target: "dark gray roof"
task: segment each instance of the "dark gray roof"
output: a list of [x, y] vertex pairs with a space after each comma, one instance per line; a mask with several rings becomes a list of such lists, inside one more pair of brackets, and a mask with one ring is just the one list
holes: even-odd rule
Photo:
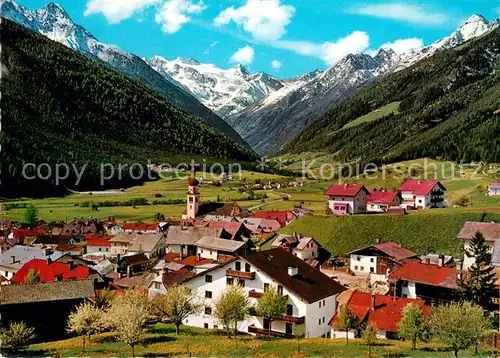
[[492, 261], [492, 266], [500, 267], [500, 240], [496, 240], [494, 243], [493, 248], [492, 258], [491, 263]]
[[72, 281], [61, 281], [46, 283], [42, 283], [26, 285], [8, 285], [0, 287], [0, 297], [3, 305], [9, 305], [30, 303], [79, 299], [91, 298], [95, 296], [94, 286], [92, 280], [76, 280]]

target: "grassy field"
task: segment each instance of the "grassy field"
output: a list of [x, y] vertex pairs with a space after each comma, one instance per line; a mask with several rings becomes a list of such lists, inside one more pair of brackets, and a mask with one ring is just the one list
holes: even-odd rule
[[363, 116], [357, 118], [351, 121], [345, 125], [342, 129], [346, 129], [355, 127], [364, 123], [371, 122], [393, 113], [396, 114], [399, 112], [398, 110], [400, 102], [392, 102], [369, 113]]
[[307, 215], [300, 218], [281, 230], [282, 233], [291, 234], [295, 232], [316, 238], [323, 247], [330, 251], [333, 256], [343, 255], [352, 250], [367, 245], [375, 243], [378, 237], [383, 241], [395, 241], [412, 250], [418, 254], [435, 253], [451, 254], [458, 258], [463, 257], [463, 243], [455, 238], [465, 221], [500, 221], [500, 214], [489, 213], [483, 218], [481, 212], [474, 213], [462, 212], [432, 211], [428, 209], [427, 213], [413, 213], [406, 216], [370, 215], [334, 216]]
[[[266, 339], [240, 335], [237, 339], [229, 339], [225, 337], [223, 332], [205, 330], [182, 326], [180, 335], [176, 335], [173, 327], [169, 325], [158, 324], [149, 328], [143, 337], [143, 345], [136, 348], [136, 356], [161, 357], [159, 356], [184, 357], [192, 356], [199, 357], [344, 357], [368, 357], [368, 348], [363, 340], [351, 340], [347, 346], [344, 340], [332, 339], [301, 339], [300, 344], [300, 354], [298, 350], [297, 340], [273, 339]], [[130, 347], [123, 343], [115, 341], [113, 334], [108, 333], [99, 335], [93, 337], [85, 353], [81, 353], [81, 339], [77, 338], [48, 343], [36, 344], [29, 347], [25, 355], [67, 357], [84, 356], [88, 357], [121, 356], [131, 356]], [[449, 357], [453, 355], [447, 348], [435, 343], [419, 344], [418, 349], [413, 352], [409, 343], [400, 341], [384, 340], [379, 340], [372, 350], [372, 357]], [[482, 346], [478, 356], [495, 356], [494, 350]], [[473, 351], [460, 352], [462, 356], [473, 356]]]

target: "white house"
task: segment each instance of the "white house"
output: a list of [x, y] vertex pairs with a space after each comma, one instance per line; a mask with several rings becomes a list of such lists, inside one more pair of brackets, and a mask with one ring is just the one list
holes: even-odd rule
[[402, 199], [398, 192], [388, 191], [372, 191], [367, 198], [367, 212], [378, 212], [383, 213], [388, 211], [392, 207], [397, 207], [401, 205]]
[[165, 251], [165, 237], [163, 233], [149, 234], [144, 234], [129, 232], [124, 232], [115, 236], [108, 241], [111, 243], [111, 254], [130, 255], [134, 255], [140, 253], [144, 253], [149, 258], [162, 255]]
[[318, 257], [318, 251], [321, 246], [314, 238], [310, 237], [304, 237], [300, 234], [294, 235], [292, 236], [284, 234], [279, 234], [276, 238], [271, 244], [271, 247], [281, 247], [291, 252], [292, 254], [305, 261], [309, 261], [314, 260]]
[[324, 195], [328, 196], [328, 207], [333, 214], [337, 215], [354, 214], [366, 212], [366, 206], [367, 196], [370, 194], [368, 190], [364, 185], [354, 184], [333, 184], [325, 191]]
[[110, 241], [105, 239], [95, 239], [91, 240], [87, 240], [86, 245], [86, 250], [87, 254], [91, 253], [106, 254], [111, 254], [111, 247], [112, 245]]
[[[271, 322], [271, 335], [285, 337], [293, 337], [294, 326], [298, 326], [295, 331], [303, 334], [307, 337], [328, 337], [330, 333], [329, 319], [337, 307], [337, 295], [346, 289], [341, 285], [281, 247], [265, 251], [257, 252], [241, 257], [236, 257], [212, 269], [208, 270], [183, 282], [204, 298], [205, 307], [202, 313], [189, 316], [183, 323], [188, 325], [212, 329], [220, 327], [220, 323], [213, 317], [214, 306], [227, 286], [237, 283], [243, 287], [253, 305], [256, 305], [262, 294], [271, 287], [276, 287], [278, 291], [288, 299], [288, 307], [281, 320]], [[239, 331], [254, 334], [267, 334], [270, 323], [255, 314], [237, 326]]]
[[490, 183], [488, 187], [488, 196], [495, 196], [500, 195], [500, 182], [496, 183]]
[[406, 209], [417, 209], [440, 208], [444, 207], [444, 192], [446, 189], [438, 180], [419, 180], [409, 179], [404, 182], [398, 189], [403, 201], [400, 205]]
[[231, 256], [235, 256], [239, 254], [245, 254], [246, 243], [241, 241], [237, 241], [208, 236], [205, 236], [196, 242], [197, 250], [197, 255], [206, 258], [220, 261], [224, 261], [224, 257]]
[[385, 242], [383, 243], [379, 243], [354, 250], [348, 253], [350, 256], [350, 270], [356, 274], [360, 275], [365, 274], [365, 275], [372, 274], [385, 276], [405, 263], [406, 261], [413, 260], [419, 261], [417, 255], [413, 252], [403, 247], [399, 244], [394, 242]]
[[204, 236], [220, 237], [223, 229], [214, 229], [206, 227], [188, 226], [171, 226], [168, 230], [165, 243], [167, 253], [171, 253], [173, 252], [181, 254], [183, 256], [189, 256], [197, 254], [196, 242]]
[[10, 280], [14, 275], [24, 264], [33, 259], [41, 259], [46, 260], [50, 258], [53, 261], [62, 256], [61, 252], [44, 249], [36, 247], [32, 247], [16, 245], [0, 255], [0, 275], [9, 280]]
[[481, 232], [485, 238], [486, 244], [490, 247], [492, 252], [495, 241], [500, 241], [500, 223], [488, 222], [476, 222], [466, 221], [457, 236], [458, 239], [463, 240], [464, 244], [464, 251], [463, 270], [467, 270], [473, 265], [475, 261], [475, 257], [468, 257], [465, 252], [469, 251], [469, 246], [471, 241], [477, 232]]

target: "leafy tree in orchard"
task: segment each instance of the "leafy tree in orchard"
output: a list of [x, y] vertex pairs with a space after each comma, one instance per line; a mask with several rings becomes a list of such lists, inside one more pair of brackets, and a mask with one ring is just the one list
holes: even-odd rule
[[288, 303], [287, 299], [281, 294], [277, 291], [276, 287], [270, 287], [259, 299], [258, 303], [255, 309], [258, 316], [260, 316], [268, 320], [269, 324], [268, 333], [269, 337], [271, 334], [271, 327], [273, 321], [280, 320], [282, 316], [286, 311]]
[[400, 337], [411, 340], [412, 344], [412, 349], [416, 349], [416, 345], [418, 340], [423, 340], [425, 336], [426, 330], [426, 323], [424, 314], [420, 307], [413, 303], [410, 303], [404, 307], [403, 312], [403, 316], [399, 324], [399, 329], [398, 333]]
[[33, 269], [30, 269], [27, 274], [24, 281], [25, 281], [25, 284], [32, 284], [39, 283], [40, 281], [40, 279], [39, 272]]
[[198, 313], [202, 309], [203, 305], [196, 294], [189, 287], [181, 285], [174, 285], [169, 287], [166, 295], [157, 295], [152, 300], [152, 308], [155, 313], [169, 318], [176, 327], [176, 334], [179, 334], [182, 323], [189, 315]]
[[371, 323], [369, 323], [363, 332], [362, 336], [368, 346], [369, 354], [370, 357], [371, 355], [371, 347], [375, 344], [377, 337], [377, 328]]
[[33, 342], [36, 337], [35, 330], [34, 328], [30, 327], [24, 322], [13, 322], [9, 324], [9, 326], [5, 327], [0, 330], [0, 340], [3, 347], [11, 350], [17, 352], [23, 350], [27, 347]]
[[495, 276], [494, 267], [491, 266], [491, 260], [492, 258], [491, 249], [486, 243], [486, 241], [482, 233], [477, 231], [466, 250], [467, 257], [474, 259], [474, 264], [470, 267], [466, 278], [460, 282], [461, 292], [462, 298], [466, 300], [472, 301], [484, 308], [488, 308], [492, 297], [493, 297], [497, 294], [497, 290], [495, 286]]
[[482, 308], [470, 302], [465, 301], [446, 305], [438, 306], [432, 309], [430, 317], [430, 326], [434, 337], [444, 344], [449, 345], [454, 353], [457, 358], [460, 350], [468, 349], [473, 346], [476, 347], [485, 337], [492, 324], [484, 317]]
[[35, 226], [38, 221], [38, 211], [36, 207], [31, 204], [27, 207], [24, 218], [25, 223], [26, 223], [32, 226]]
[[68, 322], [67, 329], [68, 333], [72, 333], [82, 337], [82, 352], [85, 352], [86, 342], [90, 340], [91, 336], [101, 331], [105, 326], [103, 319], [104, 313], [105, 312], [89, 303], [85, 303], [77, 307], [75, 311], [71, 312], [68, 318]]
[[335, 327], [339, 330], [344, 331], [346, 335], [346, 344], [348, 344], [348, 335], [349, 331], [357, 326], [359, 322], [358, 323], [358, 318], [351, 312], [347, 306], [343, 306], [340, 310], [338, 314], [338, 322], [335, 323]]
[[237, 330], [238, 322], [244, 321], [248, 315], [248, 311], [250, 307], [250, 303], [246, 294], [241, 286], [237, 284], [234, 284], [227, 287], [216, 304], [214, 315], [226, 330], [229, 338], [231, 337], [231, 329], [234, 328], [235, 337]]

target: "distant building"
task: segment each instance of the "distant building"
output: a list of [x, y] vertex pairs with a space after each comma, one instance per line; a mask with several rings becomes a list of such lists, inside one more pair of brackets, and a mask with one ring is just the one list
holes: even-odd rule
[[61, 253], [46, 249], [17, 245], [0, 255], [0, 275], [9, 280], [13, 277], [16, 272], [25, 264], [29, 261], [35, 258], [46, 260], [50, 258], [53, 262], [63, 254]]
[[25, 284], [27, 275], [32, 270], [38, 273], [40, 282], [44, 283], [56, 281], [77, 280], [94, 279], [94, 278], [98, 279], [98, 275], [87, 266], [75, 266], [73, 263], [67, 264], [59, 262], [55, 262], [39, 259], [34, 259], [24, 264], [18, 271], [11, 280], [12, 283], [21, 284]]
[[285, 226], [289, 224], [294, 221], [297, 217], [293, 213], [292, 211], [255, 211], [252, 215], [253, 218], [257, 218], [270, 220], [274, 220], [278, 221], [281, 226]]
[[324, 195], [328, 196], [328, 207], [332, 214], [339, 215], [366, 213], [367, 198], [370, 193], [364, 185], [354, 184], [333, 184], [325, 191]]
[[[486, 243], [493, 251], [493, 246], [496, 241], [500, 241], [500, 223], [490, 222], [478, 222], [466, 221], [463, 226], [457, 235], [457, 239], [463, 240], [464, 244], [464, 252], [469, 251], [470, 242], [478, 231], [485, 237]], [[464, 253], [463, 270], [469, 269], [475, 262], [475, 257], [469, 257]]]
[[389, 208], [394, 207], [398, 207], [401, 205], [402, 199], [401, 195], [397, 192], [389, 191], [372, 191], [367, 198], [367, 212], [388, 212]]
[[415, 253], [403, 247], [399, 244], [394, 242], [385, 242], [367, 246], [348, 253], [350, 257], [350, 270], [357, 274], [371, 274], [386, 275], [391, 272], [392, 272], [409, 260], [419, 260]]
[[132, 255], [140, 253], [144, 253], [148, 258], [160, 256], [165, 253], [165, 237], [163, 233], [148, 234], [144, 234], [129, 232], [130, 233], [125, 232], [117, 235], [110, 239], [111, 247], [111, 254]]
[[398, 190], [402, 197], [403, 201], [401, 206], [407, 209], [417, 209], [440, 208], [444, 207], [444, 192], [446, 189], [438, 180], [415, 180], [411, 179], [405, 181], [399, 188]]
[[500, 195], [500, 182], [496, 183], [490, 183], [488, 187], [488, 195], [491, 196], [495, 196]]
[[129, 233], [155, 234], [160, 232], [158, 223], [146, 224], [148, 223], [123, 223], [121, 227], [122, 231]]
[[280, 234], [276, 238], [271, 244], [272, 248], [280, 247], [291, 252], [294, 255], [301, 259], [310, 263], [314, 260], [318, 258], [319, 248], [322, 246], [312, 237], [304, 237], [300, 234], [296, 235], [292, 235]]

